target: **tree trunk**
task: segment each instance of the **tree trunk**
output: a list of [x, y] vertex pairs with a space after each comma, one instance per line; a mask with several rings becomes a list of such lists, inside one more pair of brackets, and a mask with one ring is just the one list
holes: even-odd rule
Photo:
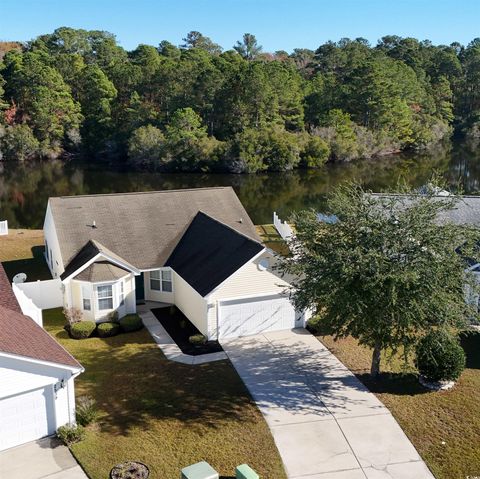
[[379, 375], [380, 371], [381, 346], [379, 342], [377, 342], [374, 347], [372, 357], [371, 372], [371, 376], [375, 378]]

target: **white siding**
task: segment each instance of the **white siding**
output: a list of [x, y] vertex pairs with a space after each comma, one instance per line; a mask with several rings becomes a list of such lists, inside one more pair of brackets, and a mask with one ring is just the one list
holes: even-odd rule
[[[91, 283], [82, 281], [74, 280], [67, 281], [65, 285], [70, 292], [71, 299], [67, 300], [67, 304], [81, 310], [83, 314], [83, 318], [87, 320], [105, 321], [110, 313], [117, 309], [119, 313], [119, 317], [136, 312], [135, 285], [135, 278], [132, 273], [121, 279], [124, 283], [124, 288], [125, 306], [119, 308], [118, 300], [120, 289], [120, 280], [113, 283], [113, 301], [114, 308], [111, 310], [98, 310], [97, 302], [96, 289], [96, 284], [112, 284], [112, 283]], [[83, 303], [82, 286], [86, 285], [90, 287], [91, 310], [83, 310]]]
[[54, 278], [58, 277], [64, 272], [64, 266], [61, 255], [59, 242], [55, 228], [53, 216], [51, 212], [50, 204], [48, 202], [44, 224], [44, 236], [49, 248], [49, 258], [47, 263]]
[[[16, 397], [25, 398], [25, 394], [37, 390], [43, 389], [53, 402], [53, 410], [47, 413], [54, 415], [51, 419], [55, 429], [65, 424], [75, 422], [74, 377], [71, 370], [51, 365], [41, 364], [25, 359], [20, 359], [0, 355], [0, 405], [3, 399], [5, 404], [15, 404]], [[25, 411], [25, 416], [22, 420], [31, 417], [33, 411]], [[56, 394], [54, 391], [55, 385], [57, 385]], [[22, 415], [21, 410], [16, 413]], [[63, 379], [63, 387], [60, 386]]]
[[[150, 272], [144, 272], [144, 282], [145, 300], [169, 303], [173, 304], [175, 300], [175, 284], [173, 284], [173, 292], [166, 292], [154, 290], [150, 289]], [[174, 283], [173, 275], [172, 271], [172, 280]]]
[[207, 319], [207, 301], [184, 280], [177, 273], [173, 272], [174, 303], [197, 328], [201, 333], [209, 337], [210, 337], [212, 332], [209, 331]]
[[279, 294], [285, 291], [290, 286], [287, 282], [269, 270], [260, 270], [259, 265], [260, 261], [267, 260], [272, 266], [275, 261], [274, 257], [270, 253], [266, 252], [253, 261], [246, 264], [235, 273], [207, 297], [209, 305], [208, 316], [208, 327], [212, 334], [212, 337], [216, 337], [217, 327], [218, 301], [223, 300], [244, 297], [248, 297], [259, 296], [267, 294]]

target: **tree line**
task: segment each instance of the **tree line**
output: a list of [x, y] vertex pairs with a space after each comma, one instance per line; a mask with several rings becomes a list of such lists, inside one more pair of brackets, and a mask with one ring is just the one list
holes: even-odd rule
[[454, 133], [480, 137], [480, 39], [475, 39], [466, 47], [456, 43], [447, 46], [395, 36], [385, 36], [373, 47], [363, 38], [327, 42], [316, 50], [296, 49], [292, 52], [265, 53], [253, 34], [247, 34], [228, 52], [199, 32], [190, 32], [179, 47], [163, 40], [158, 46], [140, 45], [131, 52], [122, 48], [111, 33], [62, 27], [22, 45], [11, 43], [0, 44], [0, 141], [0, 155], [5, 161], [65, 157], [75, 155], [173, 171], [226, 171], [237, 172], [284, 171], [299, 167], [316, 168], [330, 160], [347, 161], [413, 149], [425, 149]]

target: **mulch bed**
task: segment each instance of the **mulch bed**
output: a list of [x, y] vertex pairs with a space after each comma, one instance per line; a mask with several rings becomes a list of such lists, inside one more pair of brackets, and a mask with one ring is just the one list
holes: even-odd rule
[[173, 312], [170, 307], [151, 309], [152, 312], [184, 354], [195, 356], [224, 351], [218, 341], [209, 341], [203, 345], [192, 345], [189, 341], [189, 337], [197, 334], [201, 334], [195, 326], [187, 319], [185, 315], [175, 308]]

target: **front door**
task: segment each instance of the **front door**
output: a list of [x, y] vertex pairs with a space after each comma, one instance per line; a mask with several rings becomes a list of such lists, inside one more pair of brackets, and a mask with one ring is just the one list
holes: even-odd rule
[[145, 298], [144, 277], [144, 273], [142, 273], [138, 276], [135, 276], [136, 301], [138, 305], [138, 303], [143, 303]]

